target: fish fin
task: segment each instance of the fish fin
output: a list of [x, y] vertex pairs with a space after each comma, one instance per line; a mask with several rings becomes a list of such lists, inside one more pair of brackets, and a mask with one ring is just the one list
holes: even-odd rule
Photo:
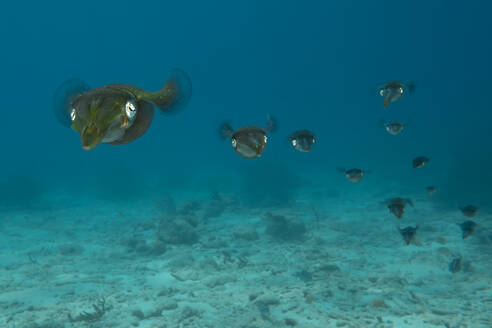
[[153, 104], [160, 109], [161, 112], [175, 112], [187, 105], [192, 95], [192, 83], [187, 73], [180, 69], [173, 69], [167, 82], [161, 90], [156, 92], [142, 92], [140, 98]]
[[267, 123], [265, 129], [266, 132], [276, 132], [276, 131], [278, 127], [277, 120], [269, 114], [267, 116]]
[[69, 127], [72, 125], [72, 121], [70, 117], [70, 112], [73, 101], [79, 96], [90, 89], [87, 83], [79, 79], [74, 78], [66, 81], [59, 85], [54, 94], [53, 98], [54, 108], [54, 112], [57, 119], [63, 126]]
[[382, 94], [381, 93], [384, 88], [385, 85], [383, 84], [381, 84], [376, 87], [372, 87], [371, 90], [371, 94], [372, 94], [376, 93], [378, 96], [382, 96]]
[[387, 123], [385, 119], [381, 118], [379, 121], [379, 126], [386, 128], [386, 125]]
[[335, 169], [340, 173], [341, 173], [345, 174], [346, 172], [346, 170], [344, 168], [338, 167]]
[[414, 205], [413, 201], [409, 198], [408, 198], [404, 200], [406, 201], [406, 203], [412, 206], [413, 208], [414, 206]]
[[232, 127], [230, 123], [229, 122], [225, 122], [221, 124], [219, 130], [219, 134], [220, 138], [224, 140], [228, 138], [232, 137], [233, 132], [234, 132]]
[[410, 94], [413, 94], [415, 92], [416, 86], [416, 82], [412, 81], [410, 81], [405, 84]]
[[110, 142], [107, 144], [117, 145], [126, 144], [135, 140], [142, 136], [146, 132], [150, 126], [153, 118], [154, 112], [154, 107], [151, 103], [141, 100], [137, 102], [138, 111], [135, 120], [131, 126], [127, 129], [122, 137], [116, 141]]
[[387, 97], [385, 97], [384, 100], [384, 107], [386, 108], [390, 103], [390, 99]]
[[363, 170], [363, 173], [366, 174], [371, 174], [372, 172], [372, 170]]

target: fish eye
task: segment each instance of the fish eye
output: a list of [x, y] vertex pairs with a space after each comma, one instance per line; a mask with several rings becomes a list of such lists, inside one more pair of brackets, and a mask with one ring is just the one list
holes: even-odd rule
[[292, 139], [292, 141], [291, 142], [294, 147], [296, 147], [297, 144], [297, 140], [296, 139]]
[[267, 143], [267, 137], [265, 134], [264, 139], [264, 143]]
[[131, 99], [127, 101], [125, 105], [125, 113], [129, 120], [131, 121], [135, 118], [136, 112], [136, 105], [133, 99]]
[[317, 141], [313, 138], [312, 141], [313, 144]]
[[380, 89], [379, 94], [381, 95], [379, 96], [384, 96], [384, 89]]
[[70, 116], [72, 123], [76, 118], [76, 112], [75, 108], [72, 108], [71, 113], [70, 111]]
[[231, 141], [232, 147], [235, 148], [236, 148], [237, 144], [237, 142], [235, 138], [232, 138]]
[[402, 87], [400, 87], [399, 90], [401, 94], [403, 94], [403, 90], [404, 91]]

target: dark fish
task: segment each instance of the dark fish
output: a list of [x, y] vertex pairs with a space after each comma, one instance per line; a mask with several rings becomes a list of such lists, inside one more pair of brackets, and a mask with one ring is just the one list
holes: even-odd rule
[[435, 194], [438, 190], [438, 188], [434, 186], [430, 186], [426, 188], [426, 192], [430, 195], [431, 195]]
[[83, 149], [90, 150], [97, 146], [100, 142], [115, 145], [125, 144], [135, 140], [143, 135], [151, 125], [155, 106], [162, 112], [171, 112], [185, 106], [191, 97], [192, 89], [190, 79], [186, 73], [178, 69], [174, 69], [166, 84], [159, 92], [148, 92], [132, 85], [114, 84], [92, 89], [81, 80], [73, 79], [65, 82], [56, 90], [54, 98], [55, 113], [57, 118], [62, 124], [79, 132]]
[[368, 170], [363, 170], [356, 168], [349, 169], [347, 170], [342, 168], [338, 168], [338, 171], [344, 174], [348, 181], [352, 182], [353, 183], [357, 183], [361, 182], [365, 174], [370, 173], [370, 171]]
[[413, 203], [411, 199], [408, 199], [400, 198], [396, 198], [390, 199], [382, 203], [388, 206], [386, 207], [389, 209], [390, 213], [394, 214], [398, 219], [401, 219], [402, 215], [404, 214], [406, 205], [408, 204], [412, 206], [413, 208]]
[[382, 120], [382, 124], [385, 129], [388, 133], [392, 135], [396, 135], [400, 134], [403, 130], [405, 125], [402, 123], [397, 121], [385, 122], [387, 121]]
[[465, 239], [474, 233], [475, 228], [477, 225], [474, 221], [468, 220], [457, 225], [459, 225], [462, 231], [462, 238]]
[[416, 234], [418, 227], [418, 225], [414, 227], [409, 226], [402, 229], [401, 230], [399, 226], [398, 229], [404, 240], [407, 245], [410, 245], [411, 243], [418, 244], [420, 243], [417, 241], [416, 240]]
[[276, 122], [272, 117], [268, 117], [267, 125], [264, 129], [256, 126], [249, 126], [238, 129], [234, 131], [229, 123], [222, 124], [220, 128], [220, 134], [223, 139], [230, 138], [232, 147], [237, 154], [244, 158], [251, 159], [259, 157], [263, 154], [267, 144], [267, 132], [273, 132], [276, 128]]
[[316, 136], [311, 132], [307, 130], [300, 130], [293, 133], [289, 136], [289, 140], [291, 144], [294, 148], [295, 149], [302, 152], [309, 152], [312, 148], [316, 141]]
[[415, 83], [407, 83], [407, 84], [397, 81], [393, 81], [385, 84], [379, 87], [379, 94], [384, 100], [384, 107], [387, 107], [391, 103], [399, 100], [408, 92], [413, 92], [415, 88]]
[[453, 273], [456, 273], [461, 271], [462, 269], [462, 259], [460, 258], [454, 258], [449, 265], [449, 271]]
[[424, 166], [428, 163], [430, 159], [424, 156], [418, 156], [420, 157], [416, 157], [413, 161], [413, 168], [420, 168]]
[[477, 212], [478, 212], [478, 208], [476, 206], [470, 205], [466, 205], [468, 206], [462, 207], [460, 209], [465, 217], [471, 218], [476, 216]]

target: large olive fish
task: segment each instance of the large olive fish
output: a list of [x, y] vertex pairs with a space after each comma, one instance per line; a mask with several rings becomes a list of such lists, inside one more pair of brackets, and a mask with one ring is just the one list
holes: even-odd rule
[[187, 105], [192, 93], [191, 82], [187, 74], [182, 70], [174, 69], [171, 73], [170, 77], [162, 89], [156, 92], [145, 91], [135, 86], [122, 84], [112, 84], [90, 90], [86, 83], [78, 79], [69, 80], [59, 86], [55, 93], [54, 99], [55, 113], [58, 119], [62, 124], [79, 132], [83, 149], [90, 150], [95, 148], [100, 142], [115, 145], [125, 144], [135, 140], [143, 135], [151, 125], [155, 106], [162, 112], [172, 112]]

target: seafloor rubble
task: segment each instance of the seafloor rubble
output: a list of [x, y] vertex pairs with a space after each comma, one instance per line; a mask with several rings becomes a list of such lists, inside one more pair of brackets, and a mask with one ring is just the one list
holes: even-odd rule
[[[407, 220], [420, 225], [421, 246], [407, 246], [396, 229], [394, 218], [378, 205], [356, 207], [339, 199], [323, 207], [300, 199], [295, 210], [289, 207], [249, 208], [230, 195], [214, 194], [211, 199], [175, 201], [171, 198], [114, 209], [111, 204], [101, 203], [90, 209], [73, 207], [55, 211], [5, 215], [0, 233], [0, 326], [9, 328], [114, 327], [236, 327], [240, 328], [287, 327], [490, 327], [492, 302], [490, 236], [482, 232], [463, 241], [458, 225], [448, 222], [459, 218], [459, 213], [437, 213], [429, 204], [419, 203], [419, 213], [409, 211]], [[456, 258], [463, 259], [464, 265], [450, 264]], [[483, 217], [483, 222], [492, 222], [490, 217]]]

